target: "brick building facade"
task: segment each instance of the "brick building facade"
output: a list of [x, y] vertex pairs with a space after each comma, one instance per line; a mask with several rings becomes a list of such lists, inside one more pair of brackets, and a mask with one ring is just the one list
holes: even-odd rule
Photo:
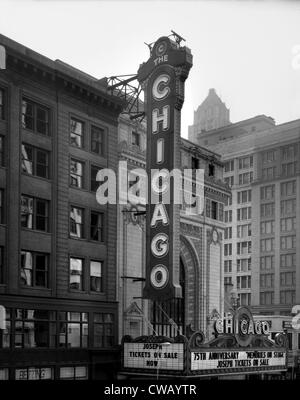
[[6, 49], [7, 58], [6, 69], [0, 72], [0, 143], [1, 151], [0, 182], [1, 205], [0, 238], [1, 263], [0, 268], [0, 304], [6, 307], [6, 330], [0, 332], [0, 376], [4, 379], [94, 379], [111, 377], [118, 364], [117, 334], [118, 330], [118, 305], [116, 301], [116, 247], [117, 211], [115, 206], [101, 206], [97, 203], [95, 193], [97, 188], [96, 175], [99, 169], [106, 167], [115, 169], [117, 164], [117, 131], [118, 117], [123, 105], [118, 98], [108, 95], [104, 81], [96, 79], [58, 60], [52, 61], [1, 35], [0, 42]]

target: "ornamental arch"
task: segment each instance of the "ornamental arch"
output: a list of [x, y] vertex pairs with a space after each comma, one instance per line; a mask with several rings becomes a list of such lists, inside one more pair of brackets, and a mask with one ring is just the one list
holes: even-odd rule
[[176, 336], [177, 333], [183, 334], [187, 334], [186, 329], [188, 326], [194, 330], [199, 328], [199, 263], [197, 253], [189, 239], [182, 235], [180, 237], [180, 269], [179, 280], [182, 287], [182, 291], [183, 297], [180, 299], [174, 299], [166, 301], [153, 301], [151, 308], [151, 322], [156, 333], [157, 334], [172, 337]]

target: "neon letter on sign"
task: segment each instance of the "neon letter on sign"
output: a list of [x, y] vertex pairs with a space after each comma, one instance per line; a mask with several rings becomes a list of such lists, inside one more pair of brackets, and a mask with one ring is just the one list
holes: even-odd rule
[[[148, 177], [152, 177], [148, 182], [148, 197], [149, 201], [146, 211], [147, 224], [146, 261], [146, 280], [142, 297], [154, 300], [160, 300], [181, 297], [182, 291], [179, 282], [179, 257], [180, 241], [179, 237], [180, 221], [180, 215], [179, 204], [174, 203], [174, 183], [170, 176], [170, 171], [180, 168], [180, 123], [180, 111], [183, 103], [184, 93], [184, 82], [192, 65], [192, 57], [189, 50], [185, 47], [180, 47], [167, 37], [160, 37], [153, 46], [149, 60], [141, 66], [138, 72], [138, 79], [145, 91], [145, 98], [147, 121], [147, 157], [146, 161]], [[152, 170], [158, 170], [157, 174], [152, 174]]]

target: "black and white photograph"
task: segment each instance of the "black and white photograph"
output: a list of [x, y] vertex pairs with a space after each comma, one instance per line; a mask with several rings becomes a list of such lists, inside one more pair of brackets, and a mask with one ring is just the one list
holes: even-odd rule
[[273, 0], [111, 0], [0, 0], [0, 385], [33, 381], [41, 387], [69, 381], [68, 385], [99, 383], [101, 399], [113, 395], [135, 398], [147, 395], [186, 396], [200, 397], [201, 384], [220, 385], [226, 381], [256, 381], [295, 381], [300, 379], [300, 2]]

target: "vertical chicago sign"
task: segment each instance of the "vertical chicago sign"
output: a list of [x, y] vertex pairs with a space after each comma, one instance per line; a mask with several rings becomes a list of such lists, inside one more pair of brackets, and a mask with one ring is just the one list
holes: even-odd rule
[[147, 119], [147, 162], [148, 184], [147, 222], [146, 249], [146, 281], [142, 297], [154, 300], [164, 300], [182, 296], [182, 290], [179, 283], [179, 272], [180, 240], [179, 236], [180, 224], [180, 211], [178, 202], [174, 202], [174, 179], [168, 179], [168, 174], [174, 169], [180, 169], [180, 114], [184, 99], [184, 84], [192, 64], [192, 56], [189, 48], [183, 47], [167, 37], [162, 37], [156, 41], [151, 50], [151, 55], [148, 61], [140, 66], [138, 73], [138, 79], [145, 92], [145, 108]]

